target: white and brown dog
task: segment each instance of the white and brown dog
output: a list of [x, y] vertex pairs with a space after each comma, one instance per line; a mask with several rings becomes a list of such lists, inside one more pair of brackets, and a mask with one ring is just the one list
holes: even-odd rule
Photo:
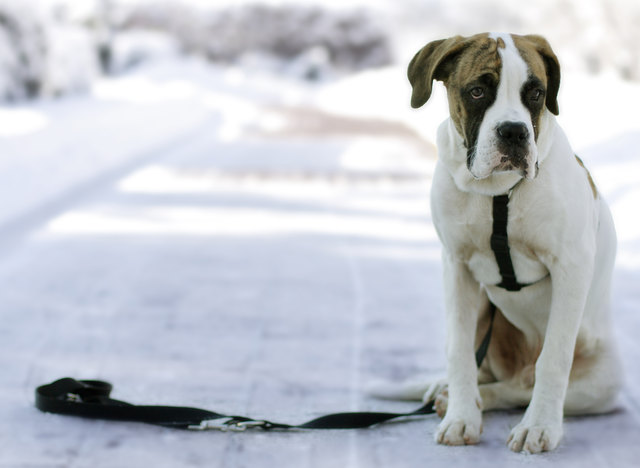
[[[563, 414], [587, 414], [611, 411], [621, 382], [620, 367], [610, 324], [609, 295], [617, 240], [610, 212], [555, 119], [561, 71], [556, 57], [544, 37], [501, 34], [483, 34], [431, 42], [416, 54], [407, 71], [413, 90], [411, 105], [417, 109], [430, 98], [433, 79], [442, 81], [447, 88], [450, 116], [438, 129], [439, 158], [431, 192], [432, 217], [443, 246], [444, 277], [447, 332], [447, 386], [433, 385], [424, 397], [438, 396], [437, 407], [442, 419], [435, 441], [447, 445], [477, 444], [482, 430], [482, 411], [528, 406], [521, 422], [511, 432], [507, 445], [513, 450], [533, 453], [555, 449], [561, 439]], [[518, 282], [528, 285], [513, 292], [499, 286], [502, 277], [489, 241], [492, 235], [492, 196], [509, 194], [508, 237], [513, 268]], [[489, 327], [490, 302], [497, 307], [489, 350], [481, 368], [477, 369], [473, 351]]]

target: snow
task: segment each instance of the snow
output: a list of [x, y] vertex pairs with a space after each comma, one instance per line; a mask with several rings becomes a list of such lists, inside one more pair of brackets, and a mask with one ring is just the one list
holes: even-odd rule
[[32, 96], [37, 94], [42, 83], [42, 78], [46, 71], [46, 55], [44, 51], [46, 42], [43, 21], [39, 10], [26, 12], [24, 6], [13, 0], [5, 0], [0, 3], [0, 15], [2, 22], [0, 29], [0, 99], [4, 101]]
[[[272, 77], [250, 80], [241, 72], [181, 59], [138, 68], [132, 74], [98, 82], [89, 96], [3, 109], [2, 119], [20, 123], [2, 139], [3, 248], [0, 336], [2, 340], [0, 388], [4, 418], [0, 424], [0, 466], [283, 466], [402, 466], [458, 464], [517, 466], [535, 463], [531, 458], [509, 453], [503, 442], [521, 412], [487, 413], [482, 445], [454, 450], [433, 443], [436, 417], [357, 432], [207, 434], [179, 432], [134, 424], [87, 421], [41, 414], [31, 406], [35, 386], [66, 375], [114, 381], [117, 397], [134, 402], [193, 405], [296, 423], [326, 412], [354, 409], [407, 410], [413, 405], [372, 400], [362, 390], [371, 380], [404, 378], [422, 374], [440, 375], [444, 368], [439, 244], [429, 218], [428, 189], [434, 158], [415, 144], [412, 132], [379, 132], [380, 121], [417, 129], [416, 120], [441, 112], [437, 100], [418, 114], [383, 100], [377, 116], [358, 106], [372, 90], [385, 89], [402, 101], [408, 99], [400, 68], [364, 73], [343, 82], [314, 87]], [[617, 413], [595, 418], [569, 418], [560, 450], [534, 460], [564, 466], [601, 465], [632, 466], [640, 452], [635, 442], [640, 432], [638, 349], [629, 330], [637, 329], [639, 249], [635, 208], [640, 196], [634, 155], [639, 124], [616, 111], [602, 126], [593, 125], [582, 107], [584, 92], [605, 80], [567, 76], [563, 90], [562, 118], [614, 210], [621, 240], [614, 301], [617, 328], [629, 378]], [[325, 133], [290, 133], [299, 123], [291, 109], [304, 107], [324, 123]], [[635, 99], [640, 89], [608, 78], [604, 87], [614, 99]], [[331, 119], [378, 126], [375, 133], [337, 131]]]
[[627, 375], [617, 412], [599, 417], [566, 418], [564, 440], [556, 452], [533, 457], [510, 453], [504, 442], [522, 411], [486, 413], [481, 445], [453, 449], [433, 443], [437, 417], [360, 431], [303, 433], [191, 433], [135, 424], [83, 420], [39, 413], [33, 406], [34, 387], [64, 376], [112, 380], [117, 398], [136, 403], [189, 405], [295, 423], [329, 412], [358, 409], [404, 411], [415, 405], [371, 399], [364, 390], [370, 381], [428, 375], [437, 378], [444, 372], [444, 331], [439, 242], [431, 224], [428, 194], [435, 158], [433, 132], [448, 111], [441, 84], [425, 108], [411, 111], [404, 65], [366, 71], [335, 81], [309, 83], [243, 65], [225, 67], [161, 52], [157, 61], [142, 63], [121, 76], [96, 80], [89, 93], [0, 107], [0, 311], [0, 468], [242, 466], [274, 467], [557, 466], [636, 466], [640, 451], [640, 350], [635, 339], [640, 331], [640, 223], [636, 214], [640, 199], [637, 150], [640, 142], [640, 123], [633, 113], [640, 99], [640, 86], [607, 73], [592, 77], [574, 70], [563, 74], [559, 119], [612, 209], [620, 238], [613, 301], [615, 327]]
[[101, 71], [121, 72], [138, 63], [185, 52], [200, 55], [216, 62], [234, 63], [245, 67], [260, 68], [317, 81], [335, 79], [353, 71], [399, 62], [406, 63], [413, 52], [426, 41], [455, 33], [470, 34], [485, 30], [506, 30], [523, 34], [535, 31], [550, 38], [566, 69], [596, 72], [614, 72], [622, 77], [640, 79], [640, 55], [635, 45], [640, 39], [637, 24], [640, 14], [639, 4], [630, 0], [582, 0], [522, 2], [454, 0], [415, 1], [309, 0], [302, 5], [292, 0], [219, 0], [214, 2], [199, 0], [166, 0], [162, 2], [143, 0], [0, 0], [0, 14], [4, 19], [0, 29], [0, 100], [18, 100], [33, 96], [56, 96], [86, 89]]
[[116, 35], [112, 38], [111, 47], [111, 61], [109, 68], [110, 73], [120, 74], [142, 63], [156, 61], [176, 57], [180, 54], [180, 47], [177, 41], [170, 35], [154, 31], [134, 30], [135, 31], [124, 32]]

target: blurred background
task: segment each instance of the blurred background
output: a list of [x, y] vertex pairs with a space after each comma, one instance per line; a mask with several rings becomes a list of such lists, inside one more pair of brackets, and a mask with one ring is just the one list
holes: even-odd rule
[[[637, 213], [640, 202], [640, 1], [631, 0], [0, 0], [0, 406], [0, 467], [67, 466], [207, 466], [219, 459], [222, 466], [334, 467], [427, 466], [434, 460], [463, 467], [461, 452], [435, 446], [426, 432], [435, 430], [436, 419], [360, 432], [299, 436], [293, 445], [286, 434], [206, 437], [126, 424], [105, 424], [42, 416], [33, 407], [33, 387], [66, 375], [115, 381], [118, 398], [143, 403], [186, 404], [292, 422], [333, 411], [383, 408], [383, 403], [366, 398], [366, 382], [444, 373], [444, 319], [439, 242], [430, 218], [429, 190], [436, 161], [435, 132], [449, 112], [441, 84], [422, 109], [411, 109], [406, 67], [413, 55], [430, 40], [489, 31], [545, 35], [562, 62], [559, 120], [613, 210], [619, 241], [613, 300], [616, 333], [628, 373], [620, 412], [610, 417], [568, 422], [567, 442], [553, 462], [576, 467], [606, 459], [621, 467], [638, 464], [640, 428], [640, 350], [634, 337], [640, 333], [640, 223]], [[507, 455], [504, 442], [519, 413], [492, 414], [470, 466], [515, 466], [521, 462]], [[388, 401], [384, 409], [407, 410]]]
[[59, 96], [87, 90], [99, 76], [122, 74], [145, 62], [172, 57], [198, 57], [212, 64], [256, 68], [309, 81], [334, 79], [364, 70], [406, 62], [418, 45], [429, 40], [455, 34], [472, 34], [488, 30], [544, 34], [562, 57], [565, 69], [597, 73], [610, 71], [627, 80], [640, 80], [639, 41], [640, 5], [630, 0], [543, 0], [535, 1], [405, 0], [397, 2], [386, 0], [311, 0], [303, 2], [280, 0], [247, 1], [243, 0], [1, 0], [0, 7], [2, 26], [0, 39], [1, 67], [0, 95], [6, 103], [26, 98]]
[[[563, 72], [560, 121], [576, 149], [591, 166], [604, 193], [634, 185], [636, 171], [621, 171], [602, 147], [615, 154], [616, 164], [633, 164], [638, 140], [637, 108], [640, 85], [640, 3], [632, 0], [540, 0], [536, 1], [468, 0], [310, 0], [303, 2], [280, 0], [0, 0], [0, 192], [7, 202], [0, 206], [0, 223], [8, 222], [106, 171], [123, 167], [151, 148], [161, 148], [203, 124], [218, 143], [265, 142], [265, 138], [310, 142], [327, 137], [345, 146], [330, 152], [306, 150], [287, 156], [263, 146], [259, 154], [238, 148], [219, 155], [213, 166], [244, 171], [345, 172], [429, 177], [435, 158], [435, 131], [447, 112], [441, 85], [423, 110], [411, 110], [408, 105], [410, 91], [405, 72], [409, 59], [428, 41], [456, 34], [470, 35], [484, 30], [535, 33], [547, 37], [560, 59]], [[614, 207], [623, 239], [636, 240], [640, 229], [621, 212], [636, 201], [627, 190]]]
[[[637, 125], [635, 113], [640, 79], [640, 4], [632, 0], [560, 0], [514, 1], [492, 0], [311, 0], [300, 2], [277, 0], [0, 0], [0, 139], [0, 185], [10, 201], [0, 209], [0, 222], [7, 220], [78, 181], [129, 161], [154, 142], [161, 145], [214, 115], [220, 119], [208, 129], [226, 142], [276, 135], [297, 138], [344, 135], [359, 136], [360, 146], [340, 157], [340, 167], [389, 171], [428, 170], [425, 157], [433, 155], [436, 126], [447, 114], [441, 86], [424, 110], [414, 111], [407, 106], [410, 93], [404, 70], [412, 55], [428, 41], [456, 34], [469, 35], [486, 30], [541, 34], [548, 38], [563, 66], [560, 120], [576, 148], [588, 161], [595, 144], [615, 139], [617, 152], [630, 148]], [[322, 156], [304, 158], [311, 167], [322, 167]], [[388, 137], [371, 145], [372, 136]]]

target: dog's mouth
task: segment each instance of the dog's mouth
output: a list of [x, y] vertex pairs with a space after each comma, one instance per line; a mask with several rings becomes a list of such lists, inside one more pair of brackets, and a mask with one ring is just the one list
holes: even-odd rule
[[537, 177], [539, 170], [537, 159], [528, 151], [512, 150], [507, 153], [497, 152], [493, 155], [485, 160], [487, 162], [483, 164], [476, 160], [478, 155], [469, 152], [470, 156], [467, 161], [467, 166], [469, 171], [475, 179], [479, 180], [487, 178], [494, 174], [500, 173], [513, 172], [518, 173], [521, 177], [532, 180]]
[[514, 154], [499, 154], [497, 163], [494, 167], [492, 173], [509, 172], [514, 171], [519, 173], [523, 177], [529, 179], [534, 179], [538, 173], [538, 166], [537, 161], [533, 161], [529, 153], [517, 152], [511, 152]]

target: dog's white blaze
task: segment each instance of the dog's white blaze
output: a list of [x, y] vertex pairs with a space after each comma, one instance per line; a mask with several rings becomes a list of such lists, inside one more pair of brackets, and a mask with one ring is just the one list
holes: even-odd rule
[[520, 92], [522, 86], [528, 78], [528, 66], [519, 53], [510, 34], [491, 34], [490, 37], [495, 40], [502, 39], [507, 47], [498, 49], [502, 62], [501, 73], [495, 102], [486, 110], [479, 132], [476, 149], [475, 159], [470, 169], [475, 178], [481, 179], [491, 175], [503, 156], [497, 149], [496, 127], [506, 121], [525, 123], [529, 131], [529, 147], [530, 153], [528, 157], [529, 169], [525, 175], [528, 179], [535, 177], [535, 165], [537, 158], [537, 151], [534, 138], [534, 132], [529, 111], [522, 102]]

